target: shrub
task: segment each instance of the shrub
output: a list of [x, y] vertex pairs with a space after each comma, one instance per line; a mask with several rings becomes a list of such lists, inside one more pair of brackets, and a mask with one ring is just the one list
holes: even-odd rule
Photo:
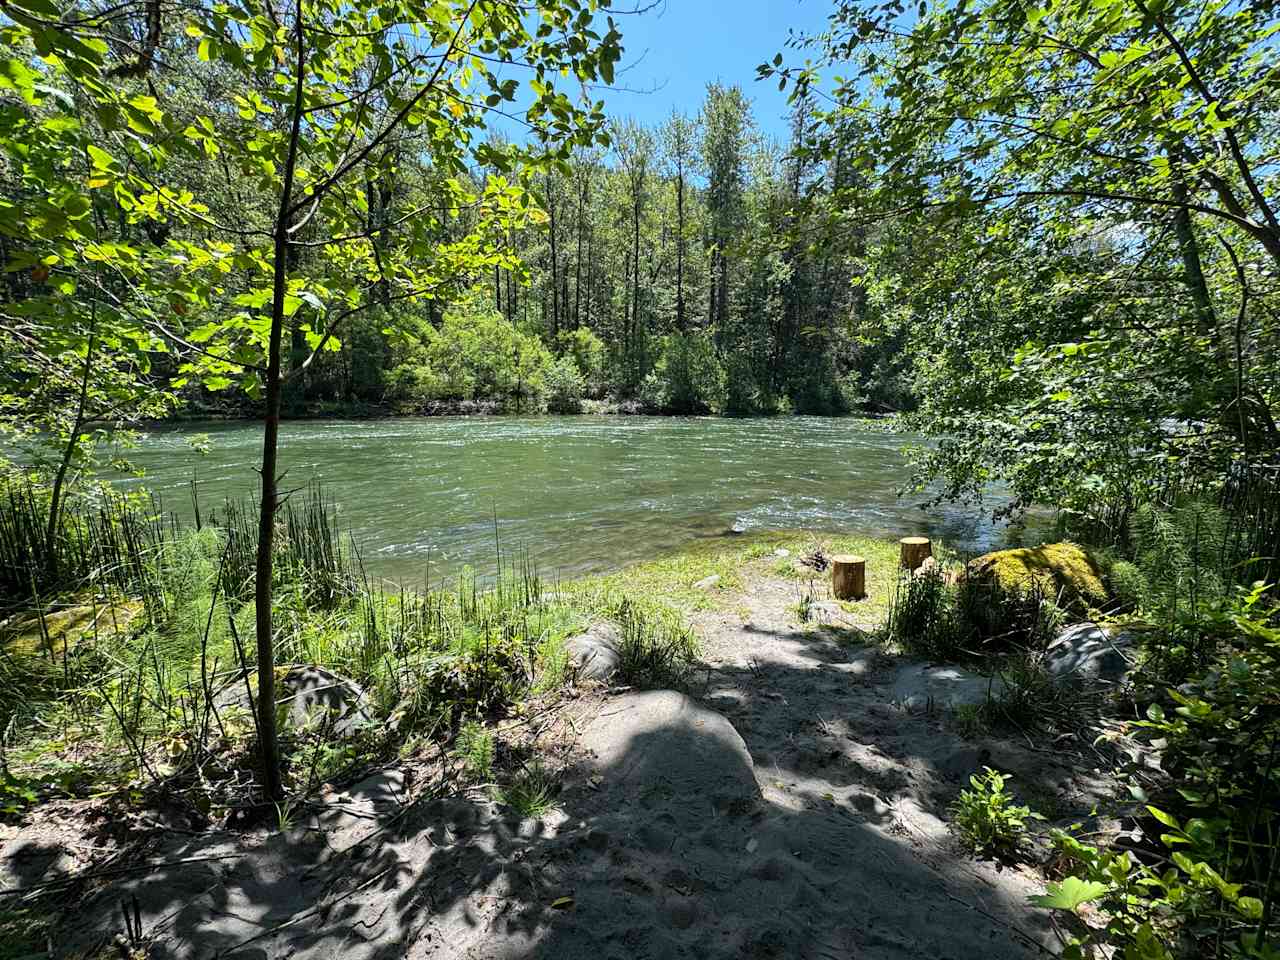
[[984, 772], [970, 776], [970, 789], [963, 789], [951, 809], [954, 825], [963, 842], [976, 854], [1011, 860], [1019, 854], [1025, 842], [1027, 821], [1044, 819], [1027, 807], [1015, 805], [1005, 786], [1010, 777], [988, 767], [984, 767]]
[[1019, 649], [1039, 650], [1046, 647], [1062, 622], [1062, 612], [1042, 593], [1034, 581], [1023, 588], [1005, 589], [998, 581], [961, 578], [955, 583], [947, 582], [941, 567], [935, 566], [914, 575], [903, 573], [892, 597], [886, 629], [887, 638], [919, 657], [946, 662], [969, 659], [984, 653], [1002, 653]]
[[668, 413], [699, 414], [719, 412], [726, 407], [726, 377], [710, 338], [704, 334], [672, 334], [664, 339], [661, 355], [653, 371], [642, 385], [642, 398], [654, 408]]
[[1116, 560], [1110, 566], [1107, 572], [1107, 581], [1110, 592], [1116, 603], [1126, 609], [1138, 609], [1147, 601], [1151, 590], [1149, 582], [1137, 564], [1126, 560]]
[[1135, 562], [1146, 582], [1146, 607], [1160, 611], [1175, 610], [1179, 605], [1193, 607], [1199, 602], [1222, 597], [1227, 591], [1227, 579], [1220, 573], [1224, 563], [1227, 520], [1221, 509], [1204, 501], [1187, 499], [1170, 508], [1144, 503], [1131, 516], [1128, 527]]
[[561, 333], [558, 339], [558, 347], [562, 355], [571, 357], [583, 379], [586, 395], [596, 399], [604, 395], [607, 384], [607, 369], [608, 355], [604, 342], [590, 328], [580, 327], [574, 330]]
[[724, 407], [724, 412], [733, 415], [746, 416], [758, 413], [766, 403], [764, 393], [759, 384], [749, 358], [740, 353], [732, 352], [726, 360], [726, 385]]
[[565, 414], [581, 413], [585, 386], [584, 379], [572, 357], [565, 356], [556, 360], [548, 369], [545, 381], [547, 410], [552, 413]]
[[520, 404], [538, 402], [545, 389], [545, 379], [553, 357], [537, 336], [522, 331], [497, 311], [483, 305], [483, 298], [473, 294], [448, 309], [438, 329], [425, 322], [420, 326], [417, 341], [404, 360], [388, 376], [388, 395], [394, 400], [413, 404], [441, 400], [459, 401], [489, 399], [513, 400]]

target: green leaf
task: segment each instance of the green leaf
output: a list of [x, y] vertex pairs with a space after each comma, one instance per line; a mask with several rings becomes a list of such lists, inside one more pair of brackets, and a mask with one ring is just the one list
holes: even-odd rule
[[1045, 894], [1031, 897], [1030, 902], [1036, 905], [1050, 909], [1073, 911], [1083, 904], [1101, 898], [1108, 890], [1107, 885], [1097, 881], [1087, 881], [1073, 876], [1069, 876], [1056, 883], [1051, 882], [1047, 886]]

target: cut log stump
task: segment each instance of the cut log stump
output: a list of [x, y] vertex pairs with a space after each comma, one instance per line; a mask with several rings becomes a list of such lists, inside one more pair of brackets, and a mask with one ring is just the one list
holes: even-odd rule
[[837, 555], [831, 558], [833, 595], [840, 600], [860, 600], [866, 597], [865, 581], [865, 558], [853, 555]]
[[923, 564], [926, 559], [932, 556], [930, 539], [925, 537], [907, 537], [900, 540], [900, 566], [913, 572]]

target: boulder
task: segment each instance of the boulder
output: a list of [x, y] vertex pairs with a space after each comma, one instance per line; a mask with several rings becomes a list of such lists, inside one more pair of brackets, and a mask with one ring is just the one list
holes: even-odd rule
[[565, 649], [579, 678], [607, 683], [617, 671], [621, 663], [620, 650], [623, 637], [617, 627], [608, 623], [598, 623], [591, 626], [586, 632], [566, 641]]
[[717, 574], [713, 574], [695, 583], [693, 588], [701, 590], [709, 590], [718, 586], [721, 581], [721, 576]]
[[[309, 720], [327, 723], [331, 734], [340, 737], [349, 737], [374, 721], [365, 692], [358, 684], [320, 666], [300, 665], [290, 668], [278, 677], [277, 703], [289, 724], [296, 729], [305, 725]], [[249, 711], [250, 701], [243, 680], [237, 680], [215, 697], [218, 711], [237, 708]], [[256, 676], [251, 675], [256, 698]]]
[[1089, 683], [1118, 683], [1125, 679], [1133, 664], [1133, 636], [1121, 633], [1111, 634], [1093, 622], [1083, 622], [1065, 628], [1048, 647], [1045, 658], [1045, 669], [1050, 676], [1060, 680], [1073, 680]]
[[1108, 596], [1103, 580], [1103, 569], [1084, 548], [1072, 543], [1057, 543], [1037, 547], [999, 551], [979, 557], [968, 564], [966, 574], [969, 581], [994, 586], [1006, 591], [1024, 591], [1034, 587], [1065, 608], [1083, 611], [1106, 603]]
[[707, 827], [709, 813], [717, 829], [725, 829], [716, 816], [748, 811], [761, 797], [750, 754], [740, 734], [724, 716], [706, 708], [684, 694], [667, 690], [625, 694], [609, 702], [608, 709], [585, 727], [578, 745], [590, 759], [588, 772], [600, 779], [615, 796], [646, 810], [661, 813], [662, 817], [647, 816], [636, 822], [654, 825], [664, 822], [671, 832], [657, 844], [669, 849], [677, 837], [688, 837]]
[[954, 666], [919, 664], [908, 664], [900, 669], [892, 683], [891, 700], [912, 712], [933, 709], [953, 710], [961, 706], [979, 705], [1000, 697], [1004, 690], [1004, 682], [998, 678], [983, 676]]
[[311, 717], [317, 714], [328, 714], [331, 732], [338, 736], [350, 736], [373, 721], [366, 696], [362, 688], [354, 682], [323, 668], [314, 666], [295, 666], [286, 673], [280, 685], [289, 699], [286, 705], [290, 722], [295, 726], [302, 726]]

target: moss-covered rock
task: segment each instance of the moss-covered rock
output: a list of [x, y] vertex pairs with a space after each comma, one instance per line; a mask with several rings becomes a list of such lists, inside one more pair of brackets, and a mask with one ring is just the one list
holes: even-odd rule
[[982, 556], [970, 562], [966, 571], [970, 580], [993, 585], [1007, 591], [1026, 591], [1036, 586], [1048, 597], [1063, 607], [1081, 612], [1105, 604], [1108, 599], [1101, 566], [1089, 552], [1079, 545], [1065, 542], [1034, 547], [999, 551]]

